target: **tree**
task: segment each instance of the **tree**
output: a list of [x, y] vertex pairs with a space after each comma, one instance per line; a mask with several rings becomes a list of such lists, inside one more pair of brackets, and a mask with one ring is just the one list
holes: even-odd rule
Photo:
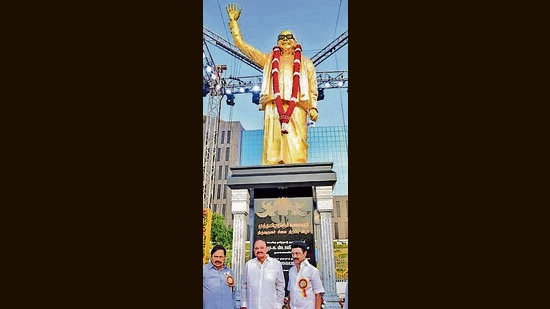
[[228, 250], [232, 250], [232, 241], [233, 229], [226, 227], [225, 222], [225, 218], [221, 215], [217, 213], [213, 213], [212, 221], [211, 236], [211, 241], [216, 245], [222, 245]]

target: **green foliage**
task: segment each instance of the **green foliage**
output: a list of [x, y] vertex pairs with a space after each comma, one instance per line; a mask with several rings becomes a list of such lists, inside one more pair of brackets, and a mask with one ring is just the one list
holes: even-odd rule
[[211, 242], [215, 245], [222, 245], [228, 250], [232, 250], [232, 244], [233, 230], [226, 227], [225, 222], [225, 218], [221, 215], [217, 213], [213, 213], [212, 221], [211, 234]]

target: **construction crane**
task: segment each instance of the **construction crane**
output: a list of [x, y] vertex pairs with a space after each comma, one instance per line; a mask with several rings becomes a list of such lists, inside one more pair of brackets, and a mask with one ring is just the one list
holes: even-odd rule
[[[223, 78], [223, 72], [228, 68], [224, 65], [215, 65], [211, 55], [207, 43], [217, 47], [248, 65], [262, 74], [263, 69], [241, 52], [237, 47], [203, 26], [203, 64], [204, 68], [203, 79], [203, 96], [209, 95], [209, 102], [205, 121], [203, 155], [203, 209], [212, 209], [214, 190], [215, 152], [217, 148], [222, 96], [229, 93], [238, 94], [250, 92], [253, 86], [261, 84], [262, 75]], [[347, 88], [347, 71], [328, 71], [326, 72], [317, 72], [318, 89], [337, 88]], [[348, 35], [346, 31], [311, 58], [315, 66], [317, 66], [349, 42]]]

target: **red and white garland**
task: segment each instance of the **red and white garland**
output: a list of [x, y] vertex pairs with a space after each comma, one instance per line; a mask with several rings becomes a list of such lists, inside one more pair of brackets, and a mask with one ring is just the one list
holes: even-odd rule
[[278, 46], [273, 47], [272, 71], [273, 89], [276, 98], [276, 105], [279, 116], [279, 120], [281, 124], [281, 134], [288, 134], [288, 123], [296, 104], [298, 91], [300, 88], [299, 82], [300, 78], [299, 74], [301, 61], [301, 45], [297, 44], [294, 51], [293, 74], [293, 80], [292, 93], [289, 105], [285, 113], [280, 93], [278, 74], [279, 72], [280, 54], [280, 50]]

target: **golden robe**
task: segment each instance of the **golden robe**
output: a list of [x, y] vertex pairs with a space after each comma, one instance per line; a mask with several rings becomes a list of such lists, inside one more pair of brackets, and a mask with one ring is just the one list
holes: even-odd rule
[[[307, 132], [307, 114], [310, 108], [317, 108], [317, 84], [315, 68], [311, 60], [302, 55], [300, 69], [300, 88], [297, 95], [297, 101], [289, 122], [288, 134], [281, 134], [281, 126], [273, 92], [273, 87], [271, 69], [271, 64], [273, 52], [267, 53], [259, 51], [245, 42], [242, 37], [237, 22], [230, 22], [230, 27], [236, 46], [249, 58], [263, 68], [263, 75], [260, 98], [260, 105], [259, 110], [264, 110], [264, 131], [262, 161], [262, 165], [302, 163], [306, 163], [308, 155]], [[292, 94], [293, 76], [293, 67], [294, 55], [281, 55], [279, 67], [279, 86], [285, 112]]]

